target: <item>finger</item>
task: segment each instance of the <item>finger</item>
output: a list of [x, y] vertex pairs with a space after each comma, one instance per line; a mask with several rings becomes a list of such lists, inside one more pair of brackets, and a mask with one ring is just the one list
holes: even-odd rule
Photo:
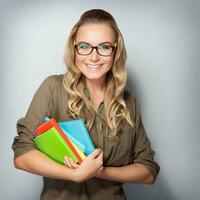
[[103, 166], [99, 168], [97, 174], [98, 175], [100, 175], [102, 172], [104, 168]]
[[72, 158], [69, 158], [69, 161], [72, 167], [74, 168], [78, 168], [80, 166], [74, 162]]
[[102, 159], [103, 157], [103, 150], [98, 156], [99, 159]]
[[101, 152], [96, 159], [99, 161], [101, 161], [99, 162], [103, 164], [103, 152]]
[[64, 165], [68, 167], [66, 159], [66, 157], [64, 157]]
[[70, 163], [68, 157], [65, 157], [64, 160], [67, 167], [72, 168], [73, 168]]
[[97, 157], [102, 151], [101, 149], [96, 149], [88, 156], [93, 159]]
[[68, 158], [65, 157], [64, 160], [65, 166], [70, 167], [69, 164]]
[[100, 167], [99, 171], [101, 171], [99, 172], [103, 171], [104, 167], [102, 167], [104, 166]]

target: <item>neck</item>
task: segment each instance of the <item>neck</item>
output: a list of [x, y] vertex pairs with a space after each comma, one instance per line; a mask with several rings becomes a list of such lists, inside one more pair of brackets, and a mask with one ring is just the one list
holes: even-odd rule
[[98, 80], [86, 80], [86, 84], [91, 93], [95, 94], [99, 93], [103, 93], [105, 92], [106, 82], [105, 77], [104, 79]]

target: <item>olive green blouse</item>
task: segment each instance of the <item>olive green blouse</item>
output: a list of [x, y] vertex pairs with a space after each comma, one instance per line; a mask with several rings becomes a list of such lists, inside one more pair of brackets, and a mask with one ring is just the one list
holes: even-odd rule
[[[107, 123], [104, 108], [104, 101], [99, 106], [97, 112], [95, 112], [95, 122], [90, 131], [90, 135], [95, 146], [102, 149], [104, 153], [103, 162], [105, 167], [108, 166], [116, 167], [128, 165], [132, 163], [141, 163], [147, 166], [147, 167], [155, 179], [159, 171], [159, 165], [154, 160], [154, 151], [152, 151], [150, 142], [147, 136], [141, 120], [141, 117], [139, 107], [135, 97], [125, 89], [123, 96], [131, 115], [131, 117], [134, 123], [134, 128], [126, 121], [120, 131], [120, 133], [112, 137], [109, 137], [111, 131]], [[29, 108], [24, 118], [21, 118], [17, 123], [17, 130], [18, 136], [15, 137], [12, 147], [14, 151], [14, 159], [27, 152], [36, 149], [36, 147], [33, 141], [35, 129], [44, 122], [44, 117], [47, 116], [51, 118], [53, 117], [60, 122], [69, 119], [66, 113], [68, 95], [63, 85], [63, 75], [53, 75], [44, 80], [43, 82], [36, 92], [33, 98]], [[126, 199], [124, 192], [122, 187], [123, 183], [96, 178], [92, 178], [82, 183], [77, 183], [69, 181], [59, 180], [46, 177], [43, 177], [44, 183], [43, 189], [41, 195], [41, 200], [118, 200], [122, 200]], [[86, 87], [84, 91], [86, 96], [90, 95], [89, 91]], [[89, 118], [91, 116], [85, 116]]]

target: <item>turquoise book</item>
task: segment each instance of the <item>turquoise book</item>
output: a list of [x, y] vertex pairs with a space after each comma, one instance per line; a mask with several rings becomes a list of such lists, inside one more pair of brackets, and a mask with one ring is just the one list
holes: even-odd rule
[[66, 130], [62, 129], [65, 135], [67, 135], [68, 138], [75, 144], [76, 144], [76, 145], [85, 155], [86, 147], [86, 146], [79, 141], [77, 139], [72, 136], [74, 135], [72, 135], [68, 132]]
[[66, 135], [70, 137], [68, 138], [72, 137], [76, 140], [79, 141], [79, 144], [77, 144], [84, 152], [86, 156], [87, 156], [95, 150], [95, 148], [92, 141], [90, 136], [84, 123], [81, 118], [77, 120], [73, 120], [65, 121], [58, 122], [59, 125]]

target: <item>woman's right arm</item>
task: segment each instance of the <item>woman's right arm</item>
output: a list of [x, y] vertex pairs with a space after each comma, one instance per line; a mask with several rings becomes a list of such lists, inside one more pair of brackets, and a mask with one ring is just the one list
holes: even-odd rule
[[25, 170], [25, 171], [33, 173], [39, 175], [43, 176], [48, 177], [59, 179], [69, 180], [74, 181], [79, 181], [75, 179], [77, 178], [74, 173], [70, 168], [66, 168], [66, 167], [55, 162], [49, 158], [44, 154], [41, 152], [37, 150], [32, 150], [18, 157], [14, 160], [14, 164], [17, 169]]
[[[95, 176], [103, 170], [103, 166], [102, 168], [103, 162], [103, 155], [101, 151], [97, 150], [96, 150], [85, 159], [82, 163], [79, 168], [75, 169], [72, 169], [65, 166], [57, 163], [38, 150], [32, 150], [18, 157], [14, 160], [14, 164], [17, 169], [19, 169], [39, 175], [52, 178], [66, 180], [77, 182], [81, 182]], [[64, 157], [63, 160], [64, 162]]]

